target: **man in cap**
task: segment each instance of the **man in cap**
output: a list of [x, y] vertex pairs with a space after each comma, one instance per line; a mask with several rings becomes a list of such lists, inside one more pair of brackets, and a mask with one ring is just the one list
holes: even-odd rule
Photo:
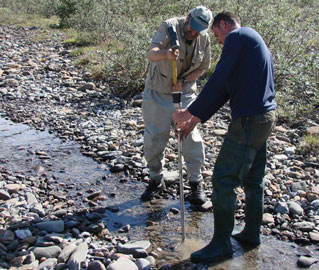
[[[163, 175], [164, 152], [168, 142], [172, 123], [172, 116], [175, 110], [171, 93], [175, 91], [182, 91], [181, 107], [186, 108], [195, 98], [195, 92], [197, 88], [196, 81], [210, 66], [211, 54], [210, 40], [207, 32], [209, 28], [212, 17], [211, 11], [203, 6], [198, 6], [192, 10], [186, 17], [178, 17], [169, 19], [163, 22], [151, 41], [150, 49], [147, 53], [147, 58], [150, 63], [145, 85], [142, 108], [145, 127], [144, 138], [144, 154], [148, 165], [150, 177], [150, 181], [147, 188], [140, 198], [144, 201], [150, 200], [166, 188]], [[204, 160], [204, 149], [202, 140], [198, 130], [194, 129], [185, 141], [183, 141], [183, 154], [187, 170], [188, 180], [191, 187], [191, 193], [188, 198], [193, 204], [201, 205], [205, 203], [207, 198], [202, 186], [202, 179], [201, 170]], [[176, 31], [177, 38], [179, 42], [179, 49], [175, 51], [171, 50], [168, 28], [172, 26]], [[173, 86], [173, 78], [172, 61], [176, 60], [178, 82]]]

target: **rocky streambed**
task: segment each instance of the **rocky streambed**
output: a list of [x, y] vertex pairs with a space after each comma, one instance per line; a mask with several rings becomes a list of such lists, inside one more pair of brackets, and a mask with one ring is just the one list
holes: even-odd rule
[[[136, 95], [131, 101], [117, 97], [117, 90], [106, 82], [94, 81], [89, 73], [75, 67], [69, 49], [63, 45], [63, 35], [35, 28], [19, 28], [8, 26], [0, 26], [1, 45], [0, 68], [0, 113], [2, 118], [26, 125], [39, 131], [51, 133], [63, 142], [77, 142], [81, 153], [98, 164], [99, 174], [93, 183], [86, 183], [85, 174], [77, 182], [67, 178], [62, 179], [52, 172], [54, 152], [44, 145], [41, 150], [28, 147], [16, 148], [17, 153], [23, 151], [26, 165], [31, 160], [38, 160], [37, 164], [28, 170], [11, 169], [9, 165], [14, 157], [0, 159], [0, 264], [2, 268], [41, 269], [151, 269], [183, 269], [200, 268], [189, 263], [175, 265], [167, 259], [161, 259], [162, 247], [149, 239], [137, 239], [131, 236], [132, 229], [129, 223], [112, 220], [112, 225], [106, 224], [107, 217], [119, 211], [119, 204], [123, 198], [120, 191], [116, 191], [116, 186], [107, 186], [113, 181], [127, 189], [123, 194], [135, 193], [132, 198], [136, 201], [143, 190], [148, 179], [148, 172], [143, 159], [143, 122], [141, 116], [141, 95]], [[280, 122], [269, 141], [269, 153], [265, 195], [265, 211], [262, 230], [264, 242], [276, 238], [285, 243], [294, 244], [298, 253], [293, 264], [314, 268], [319, 257], [316, 248], [319, 241], [319, 162], [315, 156], [303, 156], [299, 150], [303, 143], [303, 137], [306, 133], [319, 134], [318, 121], [296, 122], [292, 128]], [[206, 148], [206, 159], [203, 173], [207, 195], [211, 195], [212, 189], [210, 179], [215, 160], [229, 121], [228, 109], [225, 108], [201, 128]], [[151, 208], [164, 203], [168, 211], [167, 217], [178, 220], [178, 197], [176, 177], [176, 141], [172, 135], [166, 154], [168, 193], [144, 207]], [[243, 222], [245, 201], [242, 189], [238, 189], [236, 220], [239, 225]], [[155, 209], [145, 222], [148, 231], [160, 230], [156, 213], [161, 210]], [[59, 152], [61, 165], [73, 149], [62, 145]], [[196, 217], [206, 225], [212, 221]], [[189, 218], [197, 215], [189, 209]], [[60, 173], [69, 169], [61, 166]], [[5, 134], [7, 128], [3, 128], [0, 133]], [[127, 208], [134, 208], [134, 204], [128, 204]], [[186, 194], [189, 189], [185, 181]], [[7, 133], [11, 138], [15, 133]]]

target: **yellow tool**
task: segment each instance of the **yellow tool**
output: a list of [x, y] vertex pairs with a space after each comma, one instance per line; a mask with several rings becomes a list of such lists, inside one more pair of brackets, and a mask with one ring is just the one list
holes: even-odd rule
[[177, 83], [177, 73], [176, 60], [174, 60], [172, 61], [173, 73], [173, 85], [176, 85]]

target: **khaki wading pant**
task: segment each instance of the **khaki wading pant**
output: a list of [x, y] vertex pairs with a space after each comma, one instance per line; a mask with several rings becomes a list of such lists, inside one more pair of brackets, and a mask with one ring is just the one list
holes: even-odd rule
[[225, 139], [215, 164], [213, 176], [212, 180], [213, 184], [213, 193], [212, 198], [215, 220], [215, 230], [214, 235], [221, 237], [229, 237], [233, 229], [234, 223], [234, 215], [236, 196], [234, 189], [239, 186], [243, 186], [246, 197], [246, 204], [245, 213], [250, 222], [258, 233], [261, 225], [263, 212], [264, 184], [264, 177], [266, 164], [267, 146], [267, 139], [275, 126], [276, 120], [276, 113], [274, 110], [266, 113], [236, 119], [231, 122]]
[[[168, 94], [162, 94], [147, 88], [145, 88], [143, 96], [143, 101], [142, 105], [143, 117], [145, 127], [144, 138], [144, 155], [148, 165], [151, 179], [155, 181], [161, 181], [163, 174], [164, 152], [168, 142], [171, 128], [172, 126], [172, 116], [175, 111], [172, 99], [172, 95]], [[189, 182], [200, 182], [202, 178], [200, 171], [204, 161], [204, 149], [201, 137], [196, 127], [184, 142], [182, 142], [182, 151], [187, 169], [188, 177]], [[182, 108], [186, 108], [195, 98], [194, 93], [182, 93]]]

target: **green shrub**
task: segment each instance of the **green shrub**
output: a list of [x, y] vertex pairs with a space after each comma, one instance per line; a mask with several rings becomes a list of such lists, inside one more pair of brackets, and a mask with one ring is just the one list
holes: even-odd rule
[[318, 135], [312, 135], [308, 134], [304, 136], [303, 137], [301, 141], [298, 146], [297, 151], [298, 149], [298, 154], [300, 154], [306, 157], [315, 158], [318, 160], [319, 158], [319, 139]]
[[60, 4], [57, 6], [57, 10], [56, 13], [60, 19], [59, 25], [61, 28], [66, 27], [71, 27], [72, 25], [72, 21], [70, 20], [73, 14], [75, 14], [77, 10], [76, 6], [77, 2], [76, 0], [60, 0]]

